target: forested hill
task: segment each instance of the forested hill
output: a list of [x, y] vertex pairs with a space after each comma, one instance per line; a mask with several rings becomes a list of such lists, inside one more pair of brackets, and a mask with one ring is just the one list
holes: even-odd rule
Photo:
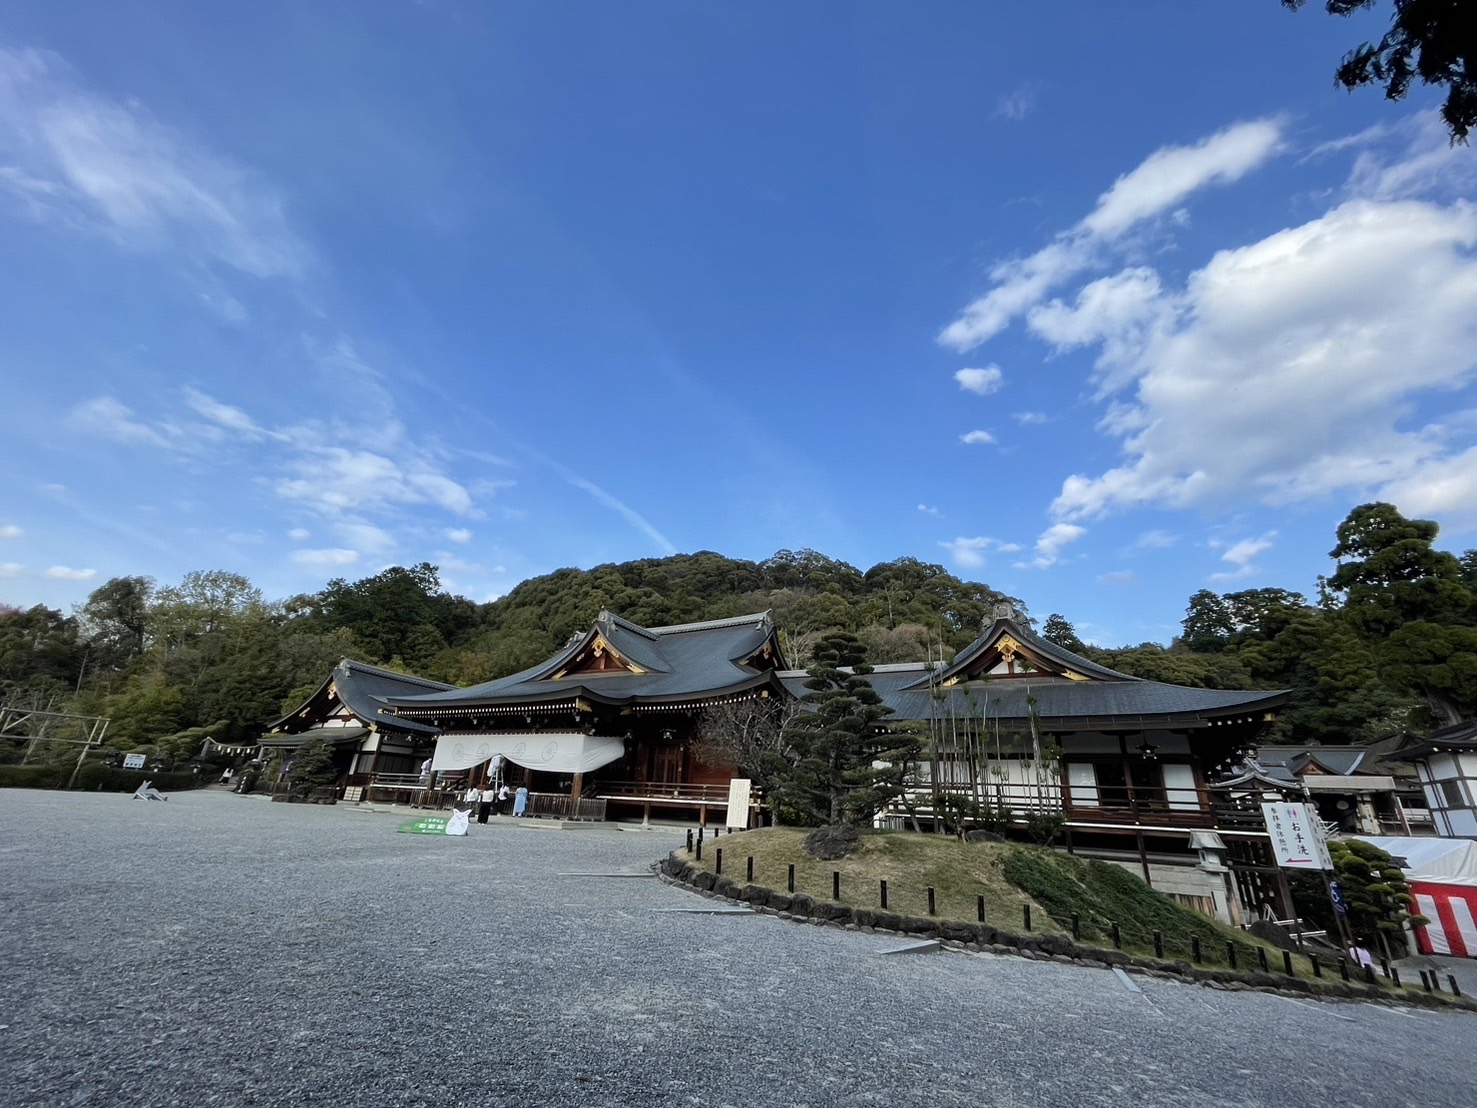
[[[1024, 606], [985, 584], [960, 580], [939, 566], [904, 557], [863, 571], [812, 551], [782, 551], [758, 563], [707, 552], [555, 572], [525, 582], [497, 601], [482, 605], [444, 592], [435, 566], [394, 567], [358, 581], [332, 580], [316, 594], [269, 602], [247, 578], [223, 570], [191, 572], [179, 584], [162, 586], [144, 576], [112, 578], [69, 615], [40, 605], [26, 611], [0, 605], [0, 706], [108, 716], [112, 745], [189, 757], [204, 735], [250, 737], [302, 701], [344, 656], [465, 686], [523, 669], [546, 658], [604, 609], [651, 627], [772, 610], [792, 664], [806, 665], [811, 644], [828, 630], [850, 630], [866, 643], [873, 663], [949, 658], [984, 629], [997, 602]], [[1338, 528], [1334, 570], [1313, 599], [1279, 587], [1192, 595], [1176, 641], [1104, 650], [1080, 643], [1068, 618], [1053, 613], [1038, 625], [1043, 636], [1133, 676], [1206, 687], [1288, 689], [1294, 694], [1277, 721], [1275, 739], [1292, 742], [1359, 742], [1400, 731], [1419, 731], [1477, 713], [1477, 550], [1458, 557], [1435, 548], [1436, 522], [1406, 519], [1390, 504], [1357, 507]], [[0, 759], [19, 754], [0, 742]]]
[[826, 631], [843, 629], [855, 632], [867, 643], [873, 663], [919, 660], [951, 653], [978, 636], [998, 603], [1010, 603], [1023, 613], [1021, 602], [983, 584], [961, 580], [940, 567], [908, 557], [877, 565], [865, 571], [813, 551], [781, 551], [761, 562], [732, 559], [710, 552], [598, 566], [590, 570], [566, 569], [527, 581], [487, 607], [485, 629], [475, 638], [474, 655], [465, 659], [460, 678], [473, 677], [473, 668], [493, 677], [536, 663], [590, 623], [602, 608], [647, 627], [715, 619], [772, 610], [792, 661], [804, 662], [810, 642]]

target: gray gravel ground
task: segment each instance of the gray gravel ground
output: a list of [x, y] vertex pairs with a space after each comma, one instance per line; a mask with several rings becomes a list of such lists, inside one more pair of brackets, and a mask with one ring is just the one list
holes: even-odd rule
[[1477, 1017], [1357, 1004], [1321, 1004], [1136, 978], [1143, 991], [1131, 993], [1112, 972], [985, 955], [878, 956], [888, 937], [754, 917], [670, 912], [710, 903], [656, 880], [566, 876], [578, 872], [641, 872], [680, 841], [680, 831], [558, 831], [507, 822], [458, 839], [395, 834], [402, 815], [269, 803], [210, 790], [148, 804], [120, 796], [0, 790], [0, 1099], [5, 1108], [64, 1105], [576, 1105], [1203, 1106], [1471, 1107], [1477, 1103]]

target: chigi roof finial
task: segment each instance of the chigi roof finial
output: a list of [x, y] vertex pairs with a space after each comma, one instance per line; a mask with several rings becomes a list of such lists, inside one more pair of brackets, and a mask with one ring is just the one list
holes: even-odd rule
[[1013, 606], [1009, 603], [996, 603], [993, 608], [993, 620], [998, 621], [1004, 619], [1013, 619], [1015, 614]]

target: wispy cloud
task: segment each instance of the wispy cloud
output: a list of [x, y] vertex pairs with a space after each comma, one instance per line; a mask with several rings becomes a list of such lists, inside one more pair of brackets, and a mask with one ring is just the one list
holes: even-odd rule
[[1233, 570], [1214, 573], [1209, 576], [1210, 581], [1223, 582], [1238, 580], [1251, 576], [1256, 572], [1256, 567], [1253, 563], [1255, 558], [1273, 546], [1276, 535], [1276, 531], [1269, 531], [1259, 537], [1243, 539], [1233, 544], [1222, 553], [1221, 558], [1235, 567]]
[[918, 511], [923, 514], [934, 517], [938, 517], [941, 515], [940, 510], [936, 507], [930, 506], [920, 503], [917, 507]]
[[44, 576], [48, 578], [71, 581], [86, 581], [95, 577], [97, 572], [94, 568], [82, 569], [59, 565], [53, 565], [45, 571]]
[[1011, 553], [1021, 550], [1019, 544], [1004, 542], [991, 537], [960, 537], [950, 541], [941, 542], [940, 546], [947, 550], [955, 565], [968, 569], [978, 569], [986, 566], [987, 554], [991, 552]]
[[356, 563], [359, 559], [359, 554], [356, 550], [337, 548], [305, 549], [295, 550], [292, 554], [292, 560], [298, 564], [317, 566], [344, 566]]
[[1019, 424], [1023, 426], [1040, 425], [1045, 424], [1050, 420], [1046, 413], [1035, 411], [1022, 411], [1013, 413], [1011, 417]]
[[1087, 533], [1085, 528], [1070, 524], [1057, 523], [1047, 528], [1037, 539], [1034, 549], [1035, 557], [1029, 560], [1014, 563], [1016, 568], [1045, 569], [1057, 564], [1061, 559], [1061, 552], [1064, 547], [1075, 542]]
[[16, 525], [12, 524], [0, 525], [0, 539], [13, 539], [21, 537], [24, 533], [23, 529]]
[[960, 441], [967, 445], [984, 445], [996, 443], [995, 436], [984, 430], [974, 430], [960, 436]]
[[119, 101], [84, 88], [75, 73], [55, 54], [33, 50], [0, 49], [0, 155], [9, 167], [0, 184], [34, 216], [101, 233], [130, 249], [175, 253], [195, 264], [221, 264], [258, 278], [301, 276], [310, 263], [311, 251], [289, 227], [283, 198], [260, 178], [159, 122], [137, 103]]
[[8, 562], [6, 563], [0, 563], [0, 578], [11, 578], [19, 576], [23, 573], [24, 569], [23, 565], [19, 563]]
[[1131, 570], [1121, 570], [1102, 574], [1096, 578], [1096, 582], [1100, 585], [1112, 587], [1119, 587], [1137, 584], [1139, 580]]
[[997, 100], [995, 115], [1014, 121], [1023, 120], [1034, 108], [1037, 96], [1037, 88], [1032, 84], [1026, 84], [1010, 93], [1001, 95]]
[[560, 465], [554, 463], [553, 468], [570, 485], [587, 493], [599, 503], [619, 514], [638, 530], [647, 535], [664, 553], [671, 554], [677, 553], [677, 547], [640, 514], [600, 487]]
[[1101, 195], [1093, 211], [1074, 226], [1058, 234], [1052, 242], [1028, 257], [1003, 261], [990, 270], [991, 289], [970, 304], [939, 334], [939, 343], [959, 351], [970, 350], [998, 334], [1016, 318], [1040, 303], [1053, 287], [1100, 263], [1106, 249], [1142, 222], [1173, 211], [1186, 198], [1209, 185], [1233, 182], [1258, 167], [1283, 149], [1282, 121], [1266, 119], [1233, 125], [1189, 146], [1166, 146], [1155, 152]]

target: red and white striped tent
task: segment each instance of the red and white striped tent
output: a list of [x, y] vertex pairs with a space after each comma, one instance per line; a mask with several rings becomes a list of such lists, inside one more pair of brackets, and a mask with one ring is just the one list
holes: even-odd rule
[[1415, 930], [1418, 949], [1423, 954], [1433, 954], [1477, 957], [1477, 842], [1465, 839], [1422, 837], [1383, 837], [1357, 836], [1362, 840], [1382, 849], [1400, 861], [1420, 915], [1432, 922]]

